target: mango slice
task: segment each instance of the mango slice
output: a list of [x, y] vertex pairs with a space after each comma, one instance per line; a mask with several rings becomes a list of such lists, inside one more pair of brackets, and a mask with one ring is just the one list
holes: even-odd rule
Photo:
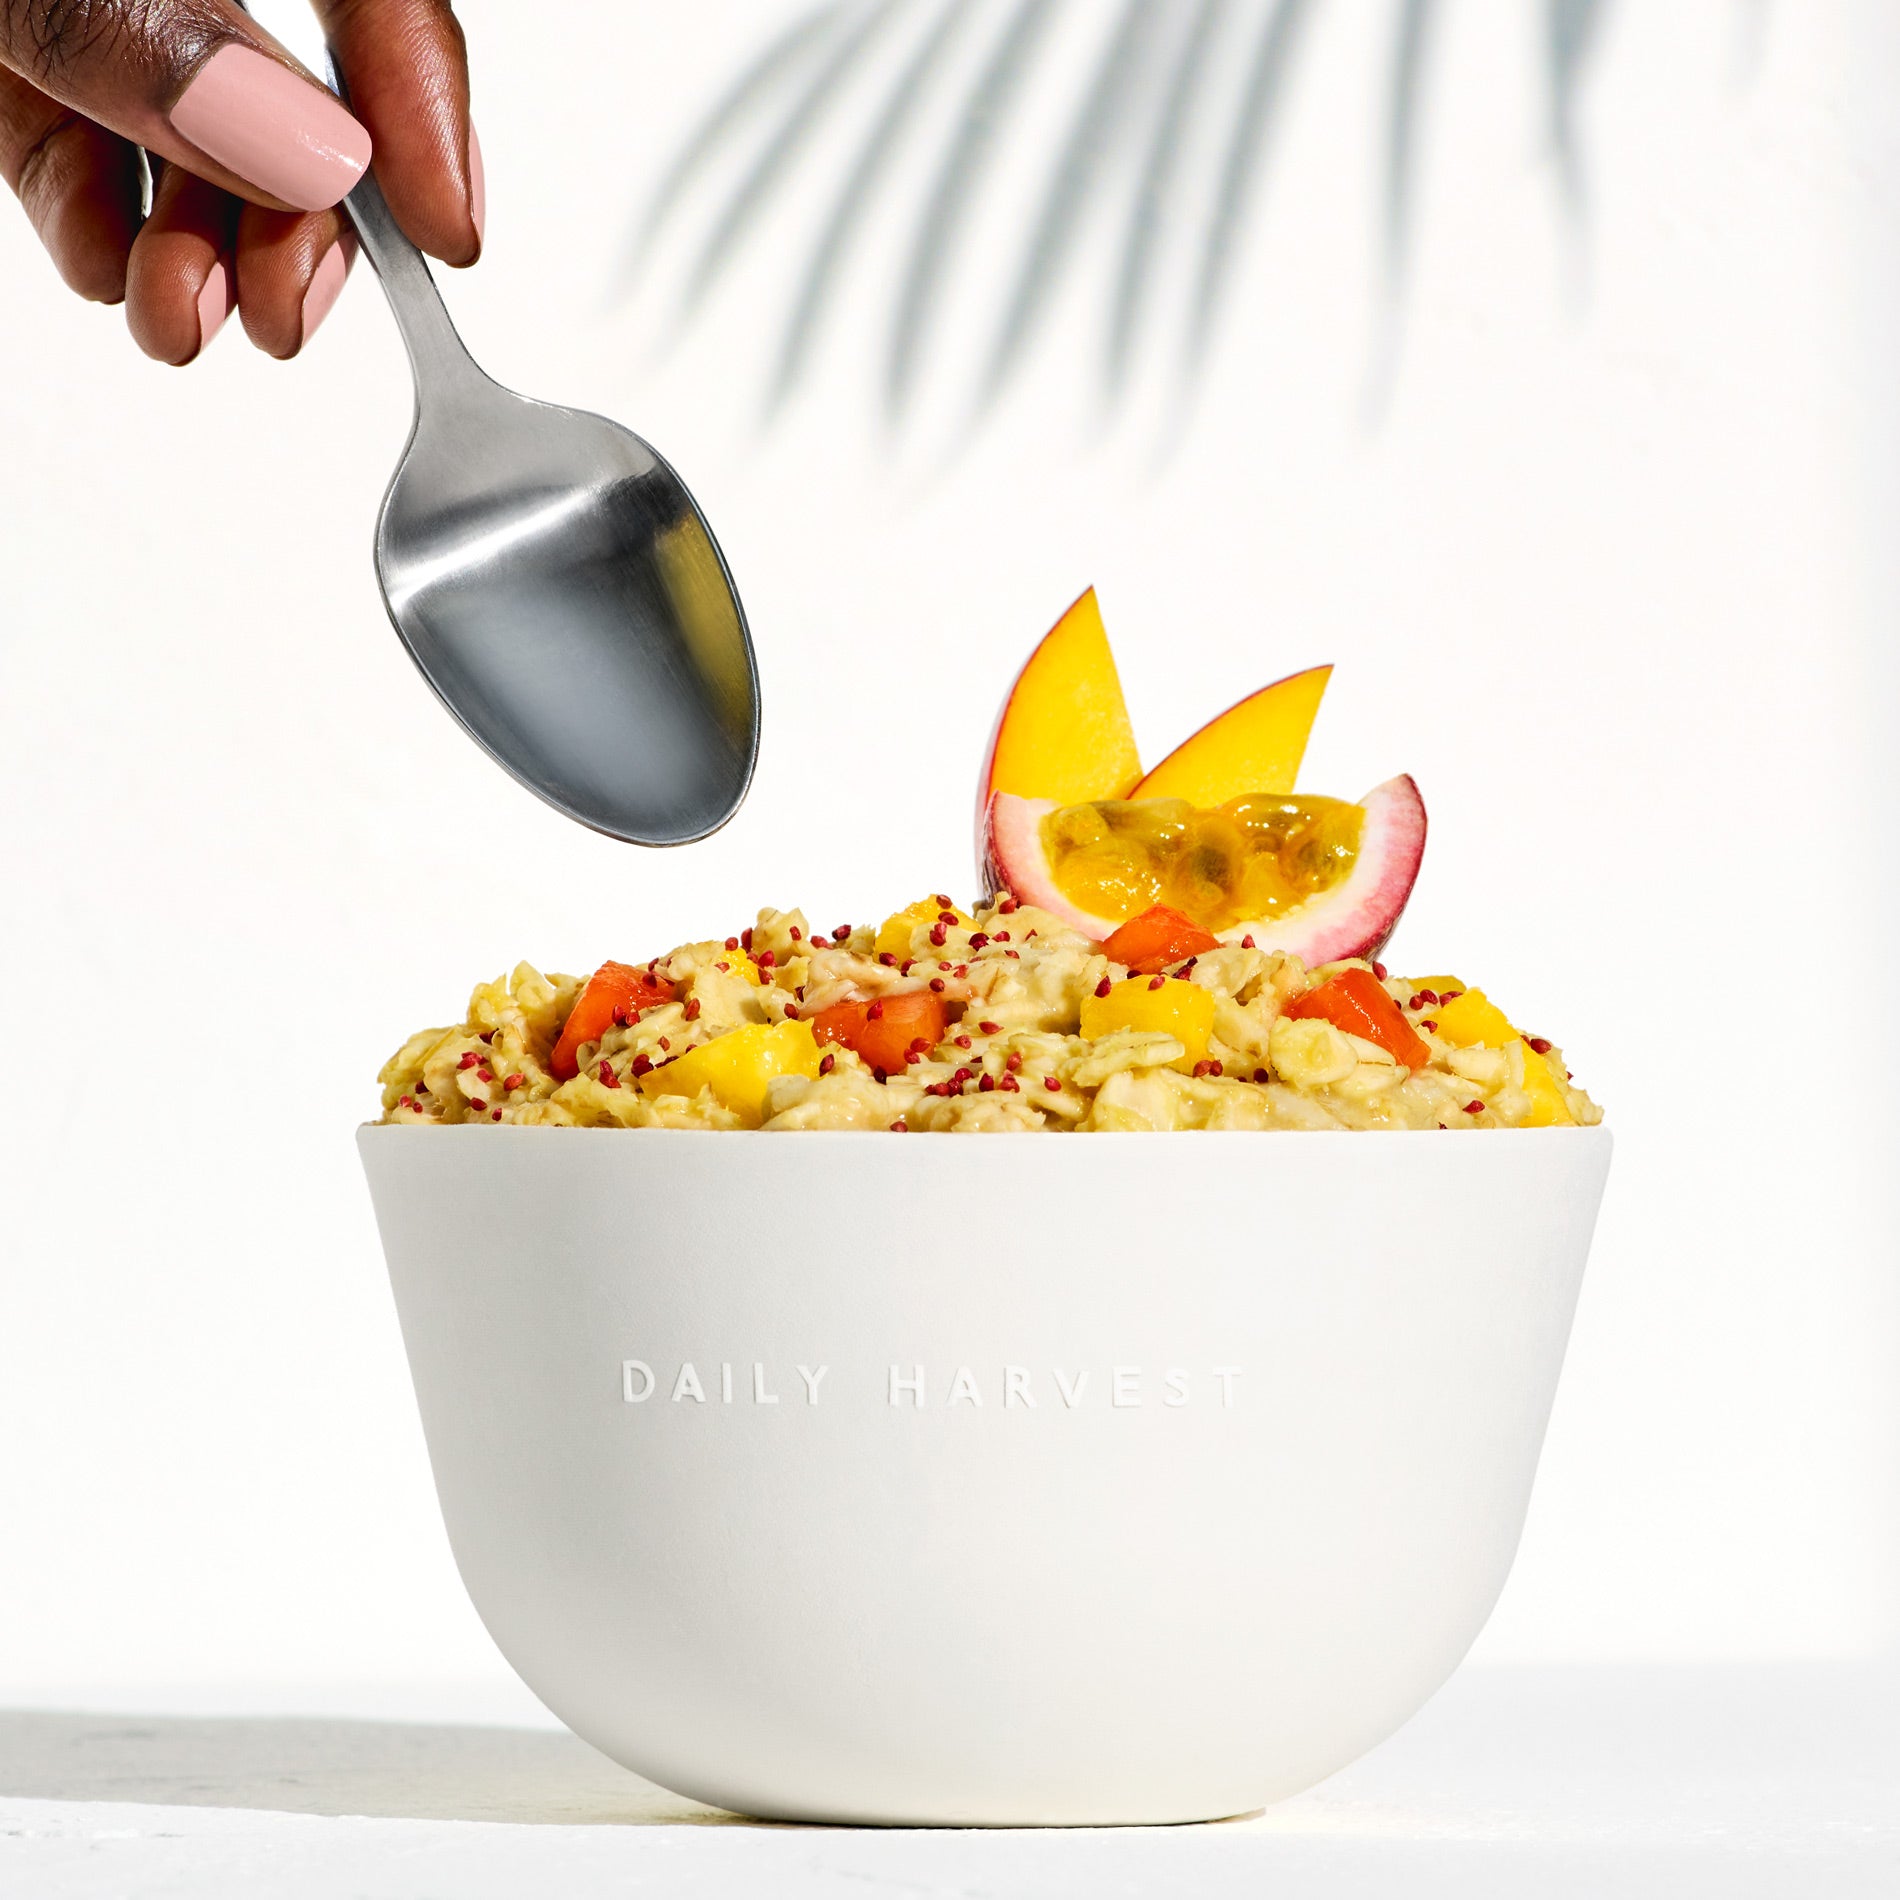
[[1254, 693], [1199, 730], [1158, 765], [1128, 796], [1137, 799], [1180, 799], [1199, 809], [1213, 809], [1247, 793], [1285, 795], [1294, 791], [1311, 730], [1332, 673], [1330, 664], [1305, 670]]
[[1093, 588], [1077, 601], [1038, 646], [1012, 686], [1001, 713], [979, 788], [979, 816], [995, 792], [1050, 799], [1060, 806], [1127, 797], [1143, 773], [1120, 681]]

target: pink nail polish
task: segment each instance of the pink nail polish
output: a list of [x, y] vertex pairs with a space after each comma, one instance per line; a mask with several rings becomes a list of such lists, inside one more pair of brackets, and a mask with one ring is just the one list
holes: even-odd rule
[[231, 315], [235, 304], [230, 270], [223, 258], [215, 259], [197, 299], [197, 312], [200, 332], [199, 351], [206, 349]]
[[372, 143], [366, 130], [334, 97], [277, 61], [249, 47], [231, 42], [222, 47], [197, 73], [173, 107], [169, 118], [175, 130], [220, 165], [296, 209], [319, 210], [335, 204], [353, 187], [369, 164]]
[[303, 301], [301, 344], [306, 345], [337, 302], [347, 278], [349, 255], [343, 239], [330, 247], [319, 263]]
[[487, 207], [486, 194], [485, 167], [479, 137], [471, 121], [468, 146], [470, 214], [478, 239], [484, 239]]

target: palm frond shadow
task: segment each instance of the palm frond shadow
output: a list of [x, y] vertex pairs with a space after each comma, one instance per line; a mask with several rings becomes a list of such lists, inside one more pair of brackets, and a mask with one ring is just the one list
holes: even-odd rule
[[[690, 243], [675, 329], [699, 310], [768, 224], [767, 212], [821, 164], [831, 167], [814, 236], [795, 269], [767, 382], [766, 413], [776, 413], [809, 376], [853, 271], [871, 254], [871, 223], [927, 128], [936, 144], [914, 164], [916, 201], [897, 212], [893, 283], [881, 361], [882, 406], [893, 425], [908, 418], [942, 349], [946, 309], [963, 284], [971, 231], [1001, 173], [1011, 131], [1060, 31], [1085, 18], [1065, 0], [819, 0], [794, 13], [715, 97], [670, 158], [633, 229], [622, 279], [631, 289], [672, 231]], [[1095, 0], [1082, 29], [1098, 37], [1067, 122], [1039, 180], [1022, 167], [1002, 187], [1024, 201], [1024, 227], [968, 402], [974, 418], [1004, 399], [1062, 308], [1060, 295], [1090, 254], [1082, 239], [1092, 220], [1106, 213], [1109, 261], [1099, 347], [1104, 403], [1111, 414], [1128, 398], [1143, 362], [1173, 358], [1178, 410], [1203, 377], [1227, 315], [1242, 259], [1255, 236], [1274, 144], [1319, 6], [1307, 0]], [[1443, 0], [1392, 0], [1376, 222], [1381, 287], [1372, 378], [1374, 419], [1389, 397], [1418, 230], [1419, 176]], [[1547, 142], [1557, 202], [1580, 243], [1590, 207], [1579, 101], [1613, 9], [1610, 0], [1526, 0], [1539, 9]], [[1771, 0], [1735, 0], [1750, 40], [1759, 45]], [[864, 109], [863, 128], [839, 142], [822, 136], [850, 110]]]

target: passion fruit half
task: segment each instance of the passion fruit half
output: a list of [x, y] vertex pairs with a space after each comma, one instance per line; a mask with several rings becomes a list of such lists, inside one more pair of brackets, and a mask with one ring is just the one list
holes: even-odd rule
[[1413, 779], [1402, 774], [1355, 803], [1302, 795], [1248, 794], [1208, 811], [1174, 799], [1106, 800], [1072, 806], [996, 792], [985, 809], [982, 870], [988, 892], [1008, 891], [1101, 942], [1129, 918], [1162, 903], [1224, 940], [1250, 935], [1259, 946], [1294, 953], [1310, 964], [1375, 955], [1389, 938], [1417, 880], [1427, 832], [1426, 810]]

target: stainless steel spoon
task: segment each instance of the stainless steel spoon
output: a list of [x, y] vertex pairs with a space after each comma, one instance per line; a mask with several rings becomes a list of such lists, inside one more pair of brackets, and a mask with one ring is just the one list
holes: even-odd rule
[[747, 793], [758, 751], [760, 691], [743, 608], [709, 526], [672, 468], [639, 437], [600, 416], [531, 401], [496, 384], [475, 364], [455, 331], [423, 256], [400, 230], [370, 173], [345, 203], [390, 304], [412, 362], [417, 400], [413, 431], [385, 498], [375, 538], [376, 571], [392, 622], [420, 671], [468, 733], [519, 781], [568, 816], [616, 838], [647, 845], [679, 845], [705, 837], [731, 819]]

